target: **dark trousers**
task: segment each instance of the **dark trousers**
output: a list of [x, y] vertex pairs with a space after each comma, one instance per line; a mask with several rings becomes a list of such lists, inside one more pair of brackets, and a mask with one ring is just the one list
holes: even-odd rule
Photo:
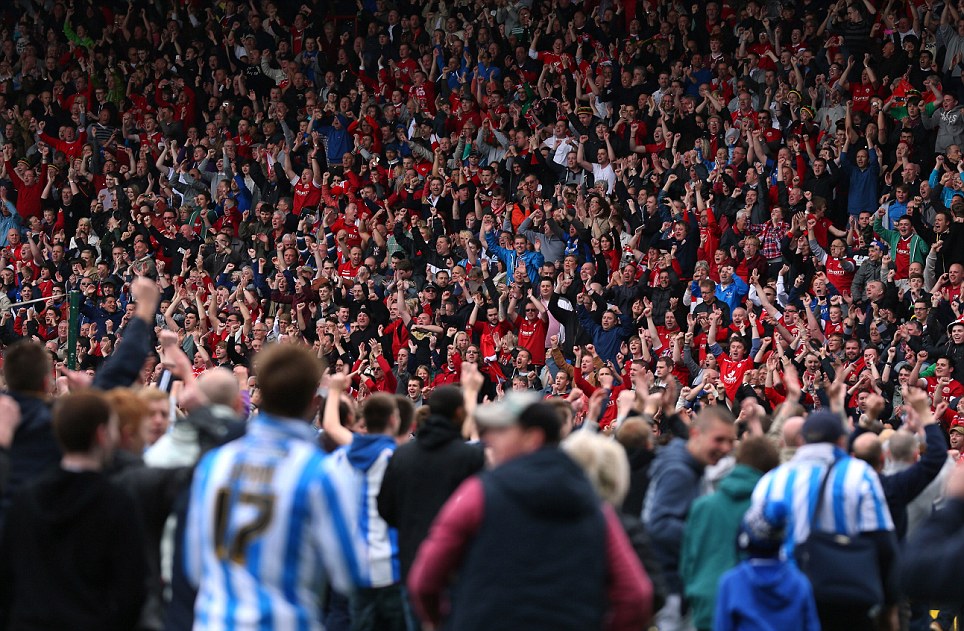
[[422, 627], [421, 622], [415, 612], [410, 597], [408, 590], [404, 586], [401, 588], [402, 596], [402, 602], [406, 619], [407, 627], [407, 631], [422, 631]]
[[866, 608], [849, 608], [817, 602], [817, 609], [822, 631], [873, 631], [877, 629], [876, 621], [870, 617]]
[[329, 588], [327, 601], [323, 611], [323, 616], [324, 626], [326, 631], [350, 631], [351, 627], [351, 620], [349, 610], [349, 601], [347, 597], [341, 595]]
[[377, 588], [359, 589], [350, 597], [351, 631], [408, 631], [408, 626], [401, 584], [396, 584], [387, 587]]

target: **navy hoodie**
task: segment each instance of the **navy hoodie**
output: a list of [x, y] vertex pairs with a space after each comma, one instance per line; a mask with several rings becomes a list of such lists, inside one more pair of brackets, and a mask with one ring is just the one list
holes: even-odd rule
[[655, 554], [663, 569], [669, 594], [678, 594], [683, 591], [679, 573], [679, 563], [683, 534], [687, 516], [693, 502], [700, 494], [700, 483], [705, 468], [688, 451], [686, 441], [677, 438], [658, 451], [650, 470], [650, 481], [643, 509], [642, 520], [653, 541]]

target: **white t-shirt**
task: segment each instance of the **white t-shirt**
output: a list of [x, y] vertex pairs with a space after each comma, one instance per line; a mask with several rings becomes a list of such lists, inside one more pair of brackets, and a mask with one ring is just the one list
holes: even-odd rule
[[604, 179], [607, 183], [607, 194], [612, 193], [615, 185], [616, 177], [614, 170], [611, 163], [604, 167], [597, 163], [592, 163], [594, 182], [598, 182]]

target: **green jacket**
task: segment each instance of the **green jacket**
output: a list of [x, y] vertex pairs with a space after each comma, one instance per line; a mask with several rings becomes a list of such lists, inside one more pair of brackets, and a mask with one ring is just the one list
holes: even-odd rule
[[84, 47], [89, 49], [93, 48], [95, 44], [94, 40], [89, 37], [79, 37], [75, 32], [69, 20], [64, 22], [63, 31], [68, 40], [78, 46]]
[[[889, 254], [892, 259], [896, 259], [897, 244], [900, 239], [900, 234], [895, 230], [884, 229], [879, 215], [875, 215], [873, 226], [875, 232], [888, 243], [889, 249]], [[929, 247], [919, 235], [915, 233], [911, 233], [910, 246], [910, 262], [918, 262], [923, 266], [926, 261], [926, 257], [929, 251]]]
[[749, 508], [753, 489], [762, 476], [761, 472], [746, 465], [737, 465], [720, 483], [718, 490], [713, 494], [699, 498], [693, 503], [686, 522], [681, 552], [680, 573], [694, 626], [699, 630], [712, 629], [719, 580], [722, 574], [736, 566], [740, 561], [737, 548], [737, 536], [744, 513]]

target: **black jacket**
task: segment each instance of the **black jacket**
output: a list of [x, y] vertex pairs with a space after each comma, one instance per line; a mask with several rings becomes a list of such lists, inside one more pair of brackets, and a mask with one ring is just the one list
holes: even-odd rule
[[128, 631], [135, 627], [144, 601], [146, 568], [142, 529], [131, 498], [126, 492], [112, 485], [104, 474], [97, 472], [69, 472], [59, 468], [24, 488], [14, 499], [0, 543], [0, 629], [32, 630], [51, 629], [72, 629], [78, 631]]
[[[27, 483], [57, 466], [61, 458], [61, 452], [52, 433], [50, 406], [46, 401], [30, 394], [11, 392], [10, 394], [20, 406], [22, 420], [17, 428], [9, 453], [9, 470], [5, 489], [0, 484], [0, 526], [13, 495]], [[136, 379], [152, 346], [153, 332], [148, 324], [139, 318], [133, 318], [124, 329], [123, 339], [95, 376], [92, 387], [103, 390], [130, 386]]]
[[14, 434], [13, 441], [9, 451], [9, 471], [3, 496], [0, 500], [0, 530], [2, 528], [7, 511], [13, 496], [27, 484], [58, 466], [61, 458], [61, 451], [53, 435], [50, 408], [46, 401], [34, 396], [17, 392], [9, 392], [10, 396], [14, 398], [20, 407], [21, 421]]
[[432, 414], [417, 433], [415, 439], [397, 449], [388, 464], [382, 483], [378, 499], [378, 512], [388, 524], [398, 530], [399, 552], [403, 582], [412, 564], [419, 546], [426, 537], [437, 514], [448, 498], [464, 480], [480, 471], [484, 465], [484, 452], [479, 445], [466, 444], [452, 420]]
[[112, 482], [126, 491], [134, 501], [137, 513], [144, 530], [144, 555], [148, 568], [144, 576], [147, 597], [139, 628], [146, 629], [160, 629], [162, 621], [162, 591], [160, 549], [166, 523], [173, 510], [174, 504], [183, 489], [189, 488], [193, 469], [189, 467], [171, 468], [147, 467], [141, 457], [125, 451], [117, 451], [110, 469], [107, 473]]
[[668, 592], [662, 573], [661, 567], [652, 553], [652, 542], [644, 526], [639, 518], [624, 511], [617, 511], [620, 522], [635, 552], [651, 581], [653, 586], [653, 610], [657, 611], [663, 607]]
[[937, 606], [958, 608], [964, 605], [964, 595], [960, 587], [964, 582], [964, 566], [960, 561], [964, 552], [964, 499], [952, 498], [922, 524], [906, 542], [901, 559], [900, 577], [901, 587], [906, 596]]
[[643, 448], [626, 449], [630, 467], [630, 483], [629, 490], [621, 508], [623, 512], [632, 515], [641, 515], [645, 497], [649, 484], [650, 479], [649, 470], [655, 455], [653, 451]]

